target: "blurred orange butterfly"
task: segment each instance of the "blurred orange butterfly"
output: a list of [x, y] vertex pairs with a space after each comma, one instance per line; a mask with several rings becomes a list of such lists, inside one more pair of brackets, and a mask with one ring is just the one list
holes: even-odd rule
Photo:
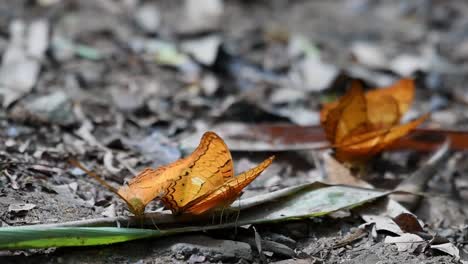
[[360, 161], [365, 160], [382, 151], [389, 147], [392, 143], [405, 136], [423, 122], [429, 115], [424, 115], [418, 119], [403, 125], [398, 125], [402, 116], [409, 108], [414, 96], [414, 82], [409, 79], [402, 79], [389, 87], [378, 89], [365, 93], [364, 92], [359, 82], [353, 82], [349, 91], [341, 98], [337, 101], [325, 105], [321, 111], [321, 124], [325, 131], [327, 138], [332, 144], [335, 149], [336, 158], [341, 161]]
[[88, 170], [75, 161], [71, 163], [80, 168], [120, 197], [128, 204], [130, 211], [137, 215], [143, 215], [146, 205], [153, 200], [160, 197], [164, 205], [175, 214], [185, 213], [190, 214], [200, 214], [230, 205], [235, 199], [241, 195], [242, 190], [270, 165], [274, 157], [269, 158], [254, 168], [234, 177], [233, 163], [230, 151], [222, 139], [213, 132], [206, 132], [203, 136], [199, 145], [193, 153], [187, 157], [156, 169], [146, 169], [125, 185], [117, 190], [92, 172]]

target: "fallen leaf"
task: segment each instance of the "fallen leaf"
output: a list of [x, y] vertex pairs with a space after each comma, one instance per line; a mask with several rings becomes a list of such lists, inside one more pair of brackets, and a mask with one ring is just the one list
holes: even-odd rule
[[143, 30], [148, 33], [156, 33], [161, 23], [161, 19], [160, 10], [159, 10], [157, 5], [152, 3], [145, 3], [138, 7], [134, 15], [134, 19], [137, 25]]
[[431, 245], [430, 248], [432, 249], [436, 249], [443, 252], [448, 254], [454, 257], [454, 261], [456, 262], [460, 260], [460, 254], [459, 250], [456, 246], [451, 243], [443, 243], [445, 244]]
[[3, 97], [3, 107], [7, 107], [20, 98], [31, 91], [36, 82], [40, 72], [41, 63], [48, 45], [49, 25], [47, 21], [43, 20], [37, 20], [32, 22], [28, 27], [23, 21], [15, 20], [10, 25], [10, 33], [11, 39], [7, 49], [2, 56], [2, 61], [0, 69], [0, 93]]
[[[189, 224], [195, 224], [197, 219], [192, 216], [175, 216], [162, 213], [152, 213], [153, 218], [118, 217], [114, 218], [103, 218], [107, 224], [114, 226], [118, 223], [122, 226], [132, 225], [141, 227], [142, 220], [150, 226], [159, 225], [163, 223], [184, 224], [185, 227], [155, 230], [145, 229], [100, 227], [95, 228], [85, 227], [76, 227], [76, 223], [62, 223], [58, 225], [48, 224], [28, 226], [0, 228], [0, 249], [40, 248], [70, 246], [100, 245], [153, 237], [154, 238], [182, 233], [195, 232], [220, 229], [251, 224], [270, 223], [275, 223], [283, 221], [303, 219], [325, 215], [338, 210], [355, 207], [389, 194], [391, 192], [344, 186], [332, 186], [316, 182], [283, 189], [278, 191], [244, 199], [233, 205], [234, 209], [243, 211], [238, 218], [223, 224], [195, 226]], [[85, 220], [80, 224], [89, 226], [91, 224], [89, 220]]]
[[424, 232], [424, 230], [421, 225], [417, 219], [413, 214], [403, 213], [393, 219], [393, 220], [401, 229], [402, 230], [407, 233], [413, 233]]
[[104, 165], [108, 171], [112, 172], [110, 173], [116, 174], [120, 172], [121, 170], [121, 168], [118, 168], [113, 165], [113, 157], [114, 157], [112, 152], [110, 151], [106, 151], [106, 152], [104, 155], [103, 162], [104, 160]]
[[351, 53], [358, 63], [371, 68], [386, 68], [387, 66], [388, 60], [385, 55], [383, 50], [378, 46], [374, 44], [366, 42], [356, 42], [351, 45]]
[[224, 8], [224, 2], [220, 0], [185, 0], [181, 9], [184, 13], [180, 15], [185, 19], [182, 19], [180, 23], [177, 23], [177, 33], [186, 34], [193, 34], [197, 33], [210, 31], [218, 29], [222, 23], [221, 24], [221, 19], [223, 14]]
[[[366, 221], [365, 225], [374, 224], [373, 232], [384, 230], [386, 231], [403, 236], [403, 238], [387, 237], [386, 240], [390, 243], [397, 240], [397, 246], [402, 250], [415, 250], [419, 246], [411, 241], [416, 237], [406, 236], [413, 233], [428, 243], [444, 243], [448, 240], [437, 235], [432, 235], [424, 231], [422, 227], [424, 223], [420, 221], [398, 202], [392, 199], [392, 198], [397, 196], [397, 194], [391, 194], [390, 196], [368, 206], [357, 209], [357, 213]], [[428, 174], [428, 178], [432, 176], [437, 170], [434, 169], [433, 165], [444, 161], [444, 156], [447, 151], [447, 144], [443, 144], [438, 150], [434, 152], [425, 165], [416, 171], [413, 175]], [[425, 189], [420, 189], [418, 190], [422, 191]], [[405, 243], [409, 245], [402, 245]], [[396, 190], [400, 190], [398, 187]], [[404, 194], [398, 194], [399, 196]]]
[[366, 215], [362, 214], [361, 217], [368, 223], [374, 223], [374, 227], [376, 231], [387, 231], [398, 235], [402, 235], [404, 233], [398, 225], [390, 218], [386, 216], [374, 215]]
[[[444, 162], [446, 162], [448, 157], [450, 141], [449, 143], [448, 139], [445, 143], [440, 146], [438, 150], [434, 152], [428, 160], [416, 171], [402, 181], [394, 190], [402, 191], [410, 193], [420, 193], [425, 191], [428, 182], [437, 172]], [[411, 209], [417, 206], [422, 197], [418, 195], [404, 194], [395, 194], [391, 196], [391, 198], [403, 204], [407, 208]]]
[[106, 207], [102, 213], [101, 214], [102, 216], [107, 217], [115, 217], [116, 215], [115, 209], [115, 205], [113, 204], [109, 205], [111, 206]]
[[192, 56], [199, 62], [204, 65], [212, 65], [215, 61], [219, 45], [220, 45], [222, 40], [219, 36], [214, 35], [198, 39], [184, 41], [181, 45], [181, 50]]
[[415, 234], [405, 233], [400, 236], [396, 237], [387, 236], [384, 241], [384, 243], [393, 243], [397, 245], [398, 251], [414, 252], [425, 242], [424, 239]]
[[8, 212], [16, 213], [28, 211], [36, 207], [36, 205], [35, 204], [25, 203], [23, 204], [10, 204], [8, 208]]
[[15, 105], [11, 112], [11, 116], [14, 120], [35, 122], [50, 124], [57, 124], [65, 126], [71, 125], [76, 122], [76, 117], [73, 112], [73, 104], [69, 97], [62, 91], [57, 91], [50, 94], [38, 97], [34, 99]]
[[389, 65], [391, 70], [397, 73], [401, 76], [409, 76], [418, 70], [427, 71], [430, 66], [430, 61], [422, 56], [418, 56], [407, 54], [401, 54], [392, 60]]
[[[232, 151], [285, 151], [309, 149], [317, 149], [330, 146], [325, 137], [322, 128], [318, 127], [314, 127], [293, 125], [270, 125], [266, 124], [250, 125], [238, 122], [225, 122], [211, 128], [224, 139]], [[202, 130], [183, 139], [180, 144], [183, 150], [192, 150], [196, 148], [198, 139], [202, 134]]]
[[[231, 122], [225, 122], [215, 126], [211, 129], [222, 136], [230, 147], [231, 151], [264, 151], [268, 152], [275, 151], [307, 150], [316, 149], [322, 149], [331, 145], [327, 142], [325, 134], [323, 130], [320, 126], [307, 126], [284, 124], [259, 124], [251, 125], [243, 123]], [[439, 149], [446, 139], [450, 140], [449, 148], [452, 150], [464, 150], [468, 149], [468, 131], [464, 130], [456, 130], [433, 128], [415, 128], [405, 137], [401, 138], [389, 146], [388, 150], [411, 150], [425, 152], [430, 152]], [[182, 149], [192, 150], [196, 147], [198, 138], [202, 135], [202, 132], [198, 132], [193, 135], [188, 137], [181, 142]]]
[[329, 86], [338, 75], [340, 70], [334, 65], [324, 62], [318, 58], [310, 57], [306, 57], [300, 64], [300, 73], [304, 81], [304, 89], [308, 91], [314, 91], [316, 92], [321, 91], [329, 87]]
[[372, 188], [372, 185], [371, 185], [365, 181], [358, 178], [352, 175], [350, 169], [341, 164], [327, 153], [323, 154], [324, 166], [326, 172], [327, 178], [327, 182], [334, 184], [342, 184], [350, 186], [362, 187], [367, 188]]

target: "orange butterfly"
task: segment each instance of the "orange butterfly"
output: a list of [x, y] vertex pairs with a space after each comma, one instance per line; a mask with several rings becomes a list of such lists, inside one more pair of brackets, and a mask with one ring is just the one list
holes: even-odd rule
[[94, 173], [88, 170], [75, 161], [71, 162], [83, 170], [120, 197], [128, 204], [130, 211], [137, 215], [143, 215], [146, 205], [153, 200], [160, 197], [165, 206], [175, 213], [201, 214], [205, 212], [230, 205], [241, 193], [243, 189], [271, 164], [273, 156], [266, 160], [256, 167], [243, 173], [238, 176], [234, 177], [231, 153], [222, 139], [213, 132], [205, 132], [197, 149], [189, 156], [157, 169], [146, 169], [118, 190], [111, 186]]
[[215, 209], [222, 208], [231, 204], [235, 199], [241, 195], [242, 190], [272, 163], [273, 156], [264, 161], [256, 167], [245, 172], [235, 177], [234, 174], [232, 158], [229, 150], [224, 142], [219, 136], [212, 132], [205, 132], [198, 147], [191, 155], [180, 161], [181, 165], [162, 199], [163, 204], [170, 209], [174, 214], [185, 213], [198, 215]]
[[423, 122], [428, 116], [428, 114], [416, 120], [406, 124], [399, 125], [399, 121], [401, 117], [409, 108], [414, 96], [414, 84], [412, 80], [406, 79], [402, 79], [391, 86], [386, 88], [374, 90], [365, 94], [358, 82], [353, 82], [349, 91], [341, 98], [336, 102], [331, 103], [324, 106], [321, 112], [321, 124], [325, 131], [327, 138], [334, 146], [336, 153], [336, 158], [341, 161], [359, 161], [364, 160], [384, 150], [397, 140], [405, 136]]

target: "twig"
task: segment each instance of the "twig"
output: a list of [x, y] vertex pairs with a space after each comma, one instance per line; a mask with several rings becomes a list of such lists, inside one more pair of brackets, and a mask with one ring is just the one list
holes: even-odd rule
[[[442, 146], [436, 151], [432, 155], [429, 159], [422, 167], [415, 172], [408, 178], [401, 182], [395, 189], [397, 191], [403, 191], [411, 193], [419, 193], [424, 192], [428, 181], [438, 171], [438, 167], [446, 160], [448, 151], [450, 146], [450, 140], [446, 140]], [[410, 209], [415, 207], [419, 202], [421, 197], [417, 195], [405, 195], [395, 194], [390, 196], [393, 199], [403, 204]]]
[[134, 169], [130, 167], [127, 163], [118, 157], [117, 157], [112, 154], [112, 150], [108, 148], [99, 142], [97, 140], [91, 132], [89, 127], [92, 125], [87, 125], [85, 122], [77, 131], [75, 131], [76, 135], [77, 135], [83, 139], [89, 144], [97, 147], [106, 153], [110, 153], [113, 157], [129, 171], [134, 175], [134, 176], [138, 174]]

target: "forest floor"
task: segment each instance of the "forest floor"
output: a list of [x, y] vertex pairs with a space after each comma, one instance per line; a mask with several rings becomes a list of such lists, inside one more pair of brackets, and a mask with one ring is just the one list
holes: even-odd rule
[[[415, 100], [406, 118], [410, 119], [431, 111], [429, 123], [432, 127], [463, 129], [468, 126], [468, 90], [465, 86], [468, 78], [468, 3], [464, 1], [372, 1], [368, 0], [330, 1], [154, 1], [59, 1], [21, 1], [0, 2], [0, 93], [3, 97], [3, 109], [0, 113], [0, 226], [14, 226], [62, 222], [130, 214], [123, 202], [81, 171], [68, 165], [67, 158], [74, 157], [106, 178], [113, 186], [119, 186], [145, 167], [157, 167], [179, 159], [188, 153], [181, 142], [220, 125], [233, 122], [255, 125], [262, 123], [285, 123], [310, 126], [319, 124], [319, 112], [322, 101], [344, 94], [347, 79], [358, 78], [370, 87], [386, 86], [404, 76], [414, 76], [417, 86]], [[108, 246], [38, 250], [0, 251], [0, 263], [241, 263], [260, 262], [263, 258], [255, 248], [253, 231], [241, 228], [236, 235], [230, 230], [179, 235], [166, 238], [130, 242]], [[368, 234], [342, 248], [333, 246], [364, 223], [358, 215], [350, 213], [343, 217], [329, 216], [306, 220], [256, 226], [260, 235], [288, 247], [291, 251], [263, 254], [268, 262], [285, 263], [457, 263], [452, 256], [436, 251], [399, 251], [395, 245], [384, 243], [382, 237]], [[462, 259], [468, 254], [467, 202], [468, 198], [467, 156], [465, 152], [450, 152], [450, 156], [428, 183], [427, 195], [413, 212], [427, 225], [427, 229], [448, 239], [459, 248]], [[278, 153], [274, 164], [244, 191], [246, 197], [321, 179], [315, 153], [292, 150]], [[367, 180], [381, 187], [390, 189], [421, 166], [430, 154], [414, 151], [385, 153], [369, 163]], [[255, 150], [233, 151], [236, 172], [245, 171], [273, 153]], [[16, 40], [18, 49], [30, 56], [15, 53], [25, 62], [20, 70], [11, 69], [6, 54]], [[147, 207], [148, 211], [162, 209], [162, 204], [156, 200]], [[20, 211], [12, 205], [24, 206]]]

